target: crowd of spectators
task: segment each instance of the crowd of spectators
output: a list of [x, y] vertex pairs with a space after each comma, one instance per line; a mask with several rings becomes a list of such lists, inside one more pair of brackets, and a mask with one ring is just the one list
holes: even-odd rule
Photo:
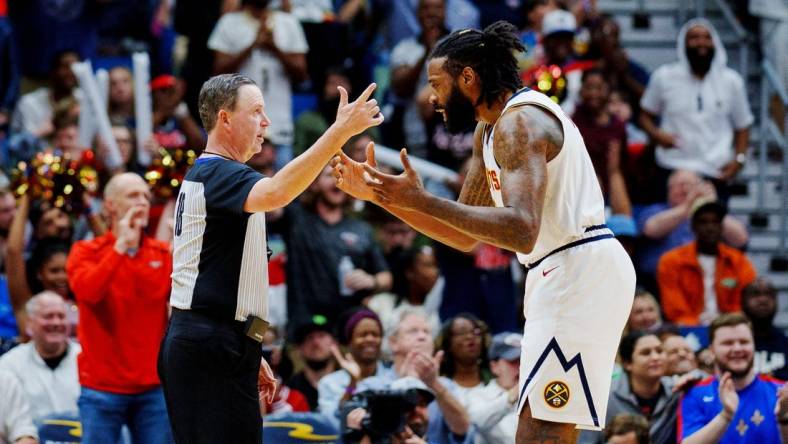
[[[517, 56], [524, 86], [543, 92], [560, 104], [582, 133], [607, 206], [608, 224], [632, 257], [640, 282], [620, 347], [604, 431], [582, 431], [578, 443], [770, 443], [788, 439], [788, 389], [778, 380], [788, 377], [788, 337], [774, 325], [778, 290], [748, 259], [748, 226], [728, 211], [728, 202], [747, 157], [752, 114], [744, 78], [728, 66], [725, 48], [712, 22], [694, 18], [681, 27], [676, 46], [678, 59], [650, 73], [623, 48], [617, 19], [598, 10], [594, 0], [216, 0], [131, 2], [115, 0], [0, 0], [0, 443], [44, 442], [48, 418], [79, 421], [84, 442], [171, 442], [156, 361], [167, 323], [174, 205], [180, 178], [206, 144], [196, 100], [200, 85], [213, 74], [240, 72], [260, 85], [271, 122], [263, 148], [248, 164], [268, 176], [309, 147], [333, 121], [339, 100], [337, 85], [353, 93], [374, 80], [386, 124], [351, 139], [343, 149], [352, 159], [363, 160], [368, 142], [399, 148], [457, 173], [456, 181], [424, 180], [429, 191], [454, 200], [473, 148], [473, 132], [450, 134], [430, 105], [425, 62], [435, 43], [452, 31], [507, 20], [517, 25], [528, 52]], [[516, 429], [524, 270], [512, 253], [485, 244], [466, 254], [427, 239], [382, 209], [356, 201], [337, 188], [328, 167], [297, 202], [265, 216], [271, 256], [268, 267], [271, 326], [263, 341], [264, 356], [281, 384], [272, 402], [261, 398], [261, 415], [308, 413], [347, 442], [376, 442], [370, 423], [377, 410], [365, 394], [396, 390], [414, 394], [394, 443], [512, 443]], [[83, 60], [106, 72], [103, 109], [97, 109], [74, 66]], [[131, 59], [141, 51], [150, 57], [149, 84], [141, 88]], [[97, 115], [106, 115], [113, 141], [96, 134]], [[142, 95], [149, 97], [150, 113], [139, 113]], [[152, 129], [146, 140], [137, 140], [140, 126]]]

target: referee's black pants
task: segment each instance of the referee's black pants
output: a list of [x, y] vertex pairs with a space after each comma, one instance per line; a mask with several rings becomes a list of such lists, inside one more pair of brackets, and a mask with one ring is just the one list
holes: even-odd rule
[[174, 438], [177, 444], [214, 443], [262, 443], [262, 424], [257, 387], [257, 378], [262, 355], [261, 344], [244, 335], [242, 323], [233, 321], [223, 322], [201, 314], [173, 308], [169, 326], [160, 350], [158, 368]]

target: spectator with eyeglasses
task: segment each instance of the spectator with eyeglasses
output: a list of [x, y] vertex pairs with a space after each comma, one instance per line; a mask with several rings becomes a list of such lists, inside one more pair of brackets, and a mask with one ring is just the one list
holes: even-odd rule
[[491, 379], [487, 349], [489, 345], [489, 330], [484, 322], [472, 314], [468, 313], [462, 313], [445, 322], [438, 337], [437, 348], [444, 352], [440, 367], [440, 374], [452, 380], [458, 386], [456, 395], [466, 410]]

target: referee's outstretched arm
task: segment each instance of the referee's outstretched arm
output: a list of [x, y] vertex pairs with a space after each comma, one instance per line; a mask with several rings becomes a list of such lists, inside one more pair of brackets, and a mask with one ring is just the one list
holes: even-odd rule
[[266, 212], [286, 206], [306, 189], [317, 177], [332, 157], [338, 153], [349, 138], [383, 122], [384, 118], [375, 99], [369, 99], [377, 85], [372, 83], [364, 91], [355, 102], [348, 103], [348, 92], [339, 85], [340, 100], [336, 120], [310, 148], [287, 164], [272, 177], [259, 180], [249, 193], [244, 205], [244, 211], [251, 213], [256, 212]]

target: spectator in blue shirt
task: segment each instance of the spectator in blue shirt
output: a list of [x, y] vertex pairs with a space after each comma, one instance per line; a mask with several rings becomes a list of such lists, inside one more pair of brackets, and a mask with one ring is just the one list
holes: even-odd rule
[[755, 368], [759, 373], [768, 374], [784, 381], [788, 380], [788, 337], [778, 328], [774, 326], [774, 318], [778, 310], [777, 291], [771, 281], [764, 277], [760, 277], [742, 290], [742, 310], [752, 323], [755, 341]]
[[754, 345], [752, 326], [744, 315], [737, 313], [723, 314], [713, 321], [709, 329], [710, 348], [715, 358], [715, 375], [703, 381], [689, 391], [681, 401], [679, 410], [678, 435], [684, 444], [713, 443], [730, 444], [753, 443], [764, 444], [769, 443], [788, 442], [788, 390], [783, 382], [757, 373], [753, 367]]

